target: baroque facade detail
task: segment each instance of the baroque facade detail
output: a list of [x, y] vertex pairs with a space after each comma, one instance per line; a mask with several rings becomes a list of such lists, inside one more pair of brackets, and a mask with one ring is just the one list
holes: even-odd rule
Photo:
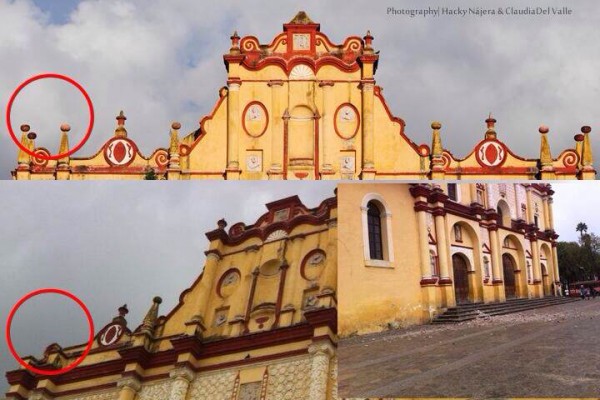
[[554, 192], [549, 184], [490, 184], [448, 183], [418, 184], [381, 183], [358, 185], [342, 184], [338, 186], [340, 209], [340, 240], [348, 250], [339, 254], [339, 263], [348, 269], [338, 280], [340, 320], [340, 335], [382, 330], [389, 324], [409, 325], [428, 322], [449, 308], [468, 303], [504, 302], [510, 299], [529, 299], [560, 295], [560, 281], [552, 205]]
[[[127, 131], [123, 111], [118, 115], [115, 132], [93, 156], [66, 156], [58, 160], [50, 160], [51, 151], [35, 144], [36, 135], [29, 125], [21, 125], [21, 139], [16, 168], [12, 171], [13, 179], [229, 179], [288, 179], [490, 179], [594, 179], [596, 174], [593, 164], [589, 126], [584, 126], [574, 138], [574, 147], [562, 151], [554, 158], [550, 151], [548, 126], [539, 127], [539, 151], [534, 159], [517, 155], [500, 139], [495, 126], [496, 121], [491, 115], [485, 120], [487, 127], [482, 138], [463, 159], [443, 147], [442, 123], [431, 123], [431, 143], [415, 144], [407, 135], [404, 120], [392, 114], [383, 95], [383, 89], [374, 81], [379, 62], [379, 52], [372, 47], [374, 38], [369, 31], [363, 36], [349, 36], [341, 44], [334, 44], [304, 12], [299, 12], [271, 42], [262, 45], [256, 37], [232, 35], [230, 49], [223, 57], [227, 71], [225, 85], [218, 92], [218, 99], [210, 114], [201, 118], [198, 126], [180, 138], [181, 123], [173, 122], [170, 128], [169, 143], [145, 156]], [[64, 155], [69, 149], [69, 125], [62, 124], [59, 153]]]
[[[337, 343], [337, 226], [331, 222], [337, 219], [337, 197], [324, 199], [316, 208], [307, 208], [296, 195], [266, 204], [267, 211], [252, 224], [236, 223], [229, 227], [224, 219], [218, 220], [216, 229], [206, 233], [209, 243], [201, 276], [180, 296], [178, 305], [165, 316], [160, 313], [161, 298], [156, 296], [140, 324], [135, 328], [128, 327], [127, 306], [118, 307], [118, 315], [95, 333], [92, 349], [81, 365], [66, 373], [45, 377], [23, 368], [7, 372], [9, 399], [149, 400], [154, 399], [189, 400], [259, 400], [307, 398], [325, 400], [335, 400], [332, 386], [337, 385], [331, 359], [335, 354]], [[86, 344], [64, 347], [54, 344], [47, 348], [42, 359], [31, 356], [26, 358], [38, 368], [55, 369], [76, 359]]]

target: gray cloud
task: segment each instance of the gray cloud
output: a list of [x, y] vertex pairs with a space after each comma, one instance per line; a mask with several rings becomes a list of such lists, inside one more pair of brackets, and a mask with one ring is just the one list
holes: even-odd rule
[[[444, 144], [457, 156], [465, 156], [483, 135], [485, 117], [491, 111], [498, 120], [499, 137], [520, 155], [537, 158], [539, 145], [538, 126], [543, 122], [551, 127], [549, 139], [555, 156], [560, 149], [573, 146], [573, 136], [583, 124], [592, 124], [594, 148], [600, 147], [597, 106], [600, 102], [600, 77], [595, 71], [600, 62], [600, 47], [596, 27], [600, 21], [595, 2], [591, 0], [568, 4], [575, 12], [569, 17], [468, 17], [414, 18], [385, 15], [390, 2], [374, 1], [291, 1], [274, 6], [265, 0], [229, 1], [215, 3], [154, 1], [150, 7], [142, 0], [82, 1], [65, 23], [55, 24], [57, 18], [38, 10], [32, 2], [0, 0], [0, 34], [5, 39], [0, 47], [0, 94], [6, 99], [19, 82], [31, 75], [43, 71], [55, 71], [74, 76], [87, 88], [94, 101], [97, 119], [93, 137], [78, 155], [91, 155], [113, 134], [115, 114], [122, 108], [126, 111], [128, 131], [146, 155], [156, 147], [166, 146], [169, 123], [179, 119], [186, 131], [194, 130], [201, 117], [210, 111], [226, 78], [221, 56], [229, 47], [229, 36], [233, 30], [258, 36], [262, 42], [268, 42], [298, 10], [305, 9], [334, 41], [339, 42], [349, 35], [362, 35], [370, 28], [375, 37], [374, 45], [382, 54], [376, 81], [382, 86], [392, 112], [406, 121], [408, 135], [418, 143], [430, 141], [430, 121], [441, 120]], [[55, 152], [58, 146], [58, 125], [67, 119], [74, 127], [73, 136], [81, 135], [87, 120], [78, 94], [66, 86], [60, 102], [54, 100], [46, 82], [32, 88], [32, 100], [19, 99], [20, 111], [15, 110], [14, 125], [30, 121], [42, 140]], [[4, 175], [16, 165], [16, 150], [7, 135], [0, 136], [0, 167]], [[447, 5], [440, 0], [423, 1], [406, 0], [393, 6], [412, 8]], [[489, 8], [523, 5], [505, 0], [484, 3]], [[455, 6], [482, 6], [481, 1], [454, 1]], [[564, 6], [563, 0], [545, 0], [534, 4]]]
[[[297, 193], [308, 207], [315, 207], [324, 199], [333, 195], [334, 183], [320, 182], [264, 182], [252, 183], [208, 182], [197, 183], [161, 182], [163, 184], [122, 182], [69, 183], [41, 182], [32, 185], [0, 181], [0, 268], [4, 277], [0, 292], [0, 318], [4, 323], [13, 304], [29, 291], [45, 287], [63, 288], [79, 296], [91, 311], [97, 331], [114, 317], [118, 307], [127, 302], [130, 310], [128, 321], [133, 328], [139, 324], [155, 295], [162, 295], [161, 313], [165, 314], [177, 304], [179, 294], [193, 282], [201, 272], [208, 243], [203, 233], [216, 228], [216, 221], [223, 217], [231, 224], [240, 221], [250, 224], [266, 211], [265, 203]], [[45, 295], [26, 302], [16, 316], [12, 331], [15, 346], [21, 355], [32, 354], [40, 356], [47, 345], [54, 342], [64, 345], [80, 344], [87, 336], [87, 326], [82, 313], [76, 305], [60, 295]], [[5, 372], [17, 366], [3, 339], [0, 343], [0, 370], [3, 378]], [[0, 390], [7, 390], [3, 382]]]

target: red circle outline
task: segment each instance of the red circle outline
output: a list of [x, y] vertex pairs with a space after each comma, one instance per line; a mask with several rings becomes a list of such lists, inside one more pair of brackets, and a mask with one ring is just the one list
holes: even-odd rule
[[[45, 160], [56, 160], [69, 156], [80, 149], [85, 144], [89, 138], [93, 129], [94, 121], [94, 108], [90, 97], [83, 87], [76, 81], [68, 76], [56, 73], [42, 73], [29, 78], [20, 84], [12, 94], [8, 102], [6, 109], [6, 125], [13, 142], [22, 150], [33, 157], [41, 158]], [[43, 157], [36, 156], [34, 152], [22, 145], [12, 129], [11, 116], [12, 107], [15, 99], [20, 92], [28, 85], [33, 82], [48, 78], [53, 78], [65, 81], [76, 87], [83, 95], [88, 105], [90, 121], [85, 135], [79, 143], [67, 152], [58, 154], [53, 156]]]
[[[76, 367], [86, 358], [92, 347], [94, 339], [94, 326], [92, 317], [90, 312], [84, 303], [77, 297], [71, 293], [65, 290], [57, 288], [41, 288], [28, 293], [20, 299], [17, 302], [12, 308], [7, 319], [5, 333], [7, 345], [11, 353], [21, 366], [28, 370], [40, 375], [53, 376], [65, 373], [70, 371]], [[74, 362], [63, 368], [56, 370], [45, 370], [34, 367], [27, 363], [19, 356], [14, 347], [11, 339], [10, 330], [13, 318], [16, 312], [24, 302], [33, 297], [46, 293], [53, 293], [63, 295], [76, 302], [84, 312], [88, 321], [89, 331], [89, 336], [87, 345], [83, 352]]]
[[225, 298], [229, 296], [224, 296], [221, 292], [223, 282], [226, 277], [227, 276], [231, 273], [235, 272], [238, 276], [239, 279], [238, 284], [240, 283], [242, 278], [240, 272], [237, 268], [233, 267], [224, 272], [219, 279], [218, 283], [217, 284], [217, 293], [221, 298]]
[[[353, 139], [357, 134], [360, 127], [361, 122], [360, 115], [356, 106], [351, 103], [347, 102], [339, 105], [336, 110], [334, 114], [334, 128], [335, 132], [341, 139], [348, 140]], [[342, 134], [339, 129], [337, 121], [338, 119], [338, 115], [341, 110], [344, 106], [349, 106], [355, 112], [356, 118], [356, 126], [353, 133], [347, 137]]]
[[308, 262], [309, 258], [318, 253], [322, 254], [326, 260], [327, 256], [326, 252], [324, 250], [317, 248], [318, 249], [313, 249], [306, 254], [303, 258], [301, 262], [301, 265], [300, 270], [302, 278], [308, 281], [314, 281], [314, 280], [319, 278], [321, 275], [323, 271], [321, 270], [318, 275], [317, 278], [313, 279], [309, 279], [306, 274], [305, 271], [306, 263]]
[[[252, 101], [247, 104], [242, 113], [242, 125], [244, 130], [247, 135], [253, 138], [258, 138], [262, 136], [266, 131], [269, 125], [269, 115], [268, 111], [263, 103], [259, 101]], [[250, 133], [246, 126], [246, 115], [249, 109], [253, 105], [257, 105], [262, 108], [265, 118], [265, 124], [260, 133], [255, 135]]]

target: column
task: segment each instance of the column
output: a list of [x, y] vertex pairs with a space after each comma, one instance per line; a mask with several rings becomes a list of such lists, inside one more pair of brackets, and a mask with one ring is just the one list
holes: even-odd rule
[[330, 358], [334, 355], [334, 351], [331, 345], [327, 343], [314, 343], [309, 346], [308, 350], [311, 357], [311, 366], [310, 377], [309, 398], [312, 400], [327, 400], [327, 386], [330, 369]]
[[363, 163], [362, 167], [363, 173], [362, 179], [374, 179], [374, 114], [374, 83], [371, 81], [365, 81], [361, 83], [362, 103], [362, 155]]
[[547, 203], [548, 209], [547, 209], [549, 225], [549, 229], [550, 229], [554, 230], [554, 226], [553, 209], [553, 205], [552, 207], [553, 202], [553, 198], [551, 196], [549, 197], [548, 198]]
[[560, 278], [558, 262], [557, 247], [557, 243], [553, 241], [552, 246], [552, 252], [553, 266], [554, 274], [555, 282], [554, 280], [555, 285], [560, 282]]
[[338, 359], [337, 355], [333, 354], [335, 355], [331, 358], [331, 369], [330, 373], [331, 383], [331, 392], [329, 398], [332, 399], [338, 399]]
[[542, 198], [543, 215], [544, 214], [543, 218], [544, 224], [544, 228], [545, 230], [552, 229], [550, 220], [549, 215], [549, 208], [547, 195]]
[[228, 84], [228, 96], [227, 100], [228, 104], [227, 141], [227, 179], [239, 179], [239, 126], [240, 113], [239, 108], [239, 92], [241, 83], [238, 81], [230, 81]]
[[[535, 297], [540, 297], [541, 270], [540, 258], [539, 253], [537, 238], [533, 237], [530, 239], [532, 259], [532, 263], [533, 281], [535, 293]], [[535, 233], [531, 234], [535, 236]]]
[[490, 233], [490, 238], [491, 256], [493, 275], [492, 283], [494, 287], [495, 301], [504, 301], [506, 297], [505, 298], [505, 294], [501, 270], [502, 261], [500, 251], [501, 253], [501, 248], [499, 239], [498, 230], [497, 226], [493, 225], [488, 228]]
[[190, 384], [193, 379], [194, 379], [195, 375], [193, 371], [186, 367], [178, 368], [170, 372], [169, 375], [173, 380], [170, 393], [169, 400], [185, 400], [187, 396], [187, 392]]
[[427, 225], [426, 214], [425, 209], [417, 211], [418, 230], [419, 240], [420, 263], [422, 280], [421, 283], [425, 283], [427, 280], [431, 278], [431, 270], [429, 250], [429, 245]]
[[116, 387], [120, 388], [118, 400], [134, 400], [137, 392], [141, 389], [141, 383], [136, 379], [131, 377], [127, 377], [119, 380]]
[[271, 87], [271, 95], [272, 99], [271, 104], [270, 122], [271, 144], [271, 164], [269, 172], [269, 179], [281, 179], [283, 171], [283, 154], [284, 150], [283, 135], [283, 122], [282, 101], [283, 81], [279, 80], [273, 80], [268, 82], [269, 87]]
[[493, 277], [492, 282], [493, 284], [502, 283], [503, 281], [501, 277], [500, 268], [501, 261], [500, 252], [499, 237], [497, 227], [489, 227], [491, 252], [492, 269], [492, 273]]
[[445, 210], [437, 210], [433, 212], [436, 232], [437, 246], [440, 269], [440, 277], [439, 284], [451, 284], [452, 282], [449, 275], [449, 258], [448, 245], [445, 226]]
[[531, 195], [531, 187], [527, 186], [529, 187], [526, 187], [526, 199], [527, 223], [530, 224], [534, 222], [533, 213], [533, 205]]
[[322, 146], [321, 147], [321, 159], [322, 161], [321, 172], [329, 173], [333, 173], [333, 167], [332, 163], [334, 147], [331, 144], [334, 138], [334, 120], [335, 116], [331, 109], [332, 105], [331, 91], [334, 84], [332, 81], [323, 81], [318, 84], [322, 89], [322, 119], [323, 123], [321, 139]]

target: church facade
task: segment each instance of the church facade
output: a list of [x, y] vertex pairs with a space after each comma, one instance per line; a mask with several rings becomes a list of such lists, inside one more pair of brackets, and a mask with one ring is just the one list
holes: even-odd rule
[[174, 122], [171, 126], [169, 143], [146, 156], [142, 155], [132, 135], [125, 129], [125, 115], [120, 112], [114, 135], [92, 156], [66, 156], [57, 160], [48, 159], [51, 154], [65, 154], [69, 148], [69, 125], [62, 125], [59, 153], [35, 145], [36, 136], [29, 125], [21, 125], [21, 144], [16, 167], [12, 172], [13, 179], [252, 179], [366, 179], [528, 179], [594, 179], [596, 175], [589, 136], [591, 128], [585, 125], [574, 139], [574, 147], [552, 156], [547, 137], [550, 129], [542, 125], [539, 130], [539, 156], [530, 159], [516, 155], [498, 137], [495, 127], [496, 120], [490, 115], [482, 138], [465, 158], [458, 158], [443, 146], [441, 123], [431, 123], [431, 143], [415, 144], [406, 134], [404, 120], [392, 114], [383, 95], [383, 89], [375, 83], [375, 74], [379, 64], [379, 53], [373, 46], [374, 38], [369, 31], [363, 36], [349, 36], [340, 44], [334, 44], [304, 12], [299, 12], [272, 41], [263, 44], [254, 36], [231, 35], [230, 49], [224, 56], [227, 73], [225, 86], [220, 89], [213, 110], [189, 133], [180, 138], [181, 123]]
[[[7, 399], [147, 400], [154, 399], [187, 400], [253, 400], [298, 398], [320, 400], [337, 399], [336, 316], [337, 281], [337, 198], [329, 198], [313, 209], [308, 209], [294, 196], [267, 204], [268, 211], [253, 224], [236, 223], [226, 230], [226, 220], [219, 220], [216, 229], [205, 234], [210, 242], [203, 271], [196, 281], [181, 294], [178, 305], [165, 316], [159, 316], [161, 299], [155, 297], [142, 323], [134, 328], [126, 320], [127, 306], [119, 307], [117, 316], [96, 333], [91, 351], [81, 364], [71, 371], [53, 376], [41, 376], [22, 368], [6, 373], [10, 386]], [[70, 365], [81, 353], [86, 344], [66, 347], [55, 344], [48, 346], [42, 358], [26, 357], [26, 361], [40, 369], [54, 369]]]
[[433, 184], [367, 183], [338, 185], [340, 226], [339, 233], [339, 332], [341, 336], [382, 330], [389, 324], [408, 325], [426, 323], [450, 307], [466, 303], [502, 302], [512, 298], [534, 298], [559, 295], [560, 280], [552, 209], [553, 193], [550, 184], [474, 184]]

